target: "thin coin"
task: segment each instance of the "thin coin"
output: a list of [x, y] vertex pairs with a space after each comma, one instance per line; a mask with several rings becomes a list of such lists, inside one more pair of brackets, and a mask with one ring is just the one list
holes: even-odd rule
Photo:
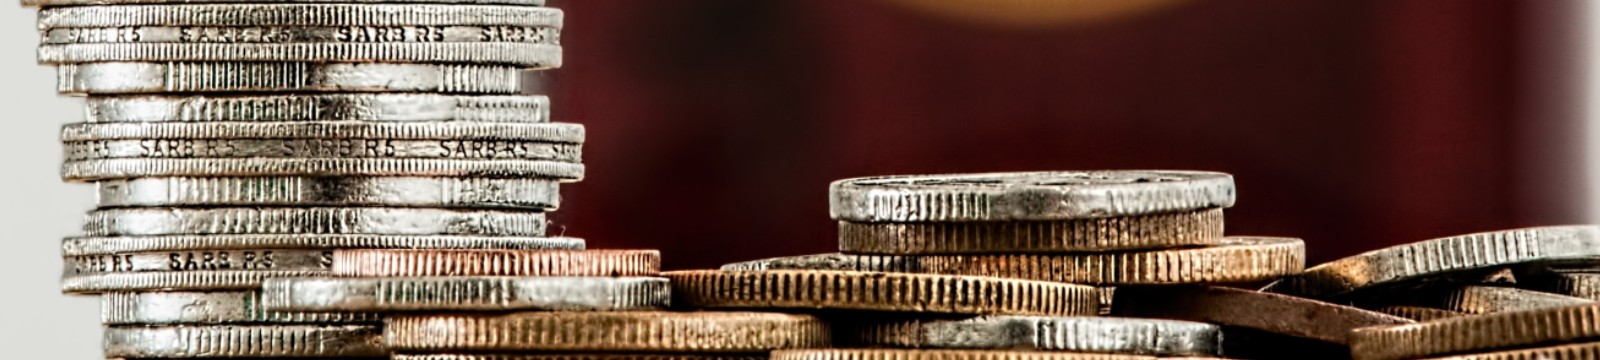
[[990, 350], [914, 349], [802, 349], [798, 350], [776, 350], [771, 355], [771, 360], [1125, 360], [1146, 359], [1153, 360], [1158, 358], [1149, 356], [1059, 352]]
[[759, 308], [815, 309], [986, 315], [1094, 315], [1098, 308], [1098, 293], [1094, 287], [1061, 283], [969, 276], [866, 272], [795, 270], [739, 271], [699, 270], [664, 272], [674, 285], [674, 304], [690, 308]]
[[225, 95], [216, 96], [204, 95], [180, 96], [158, 95], [134, 96], [91, 96], [86, 99], [86, 123], [147, 122], [276, 122], [299, 121], [454, 121], [525, 123], [549, 123], [549, 99], [545, 96], [523, 95], [468, 95], [381, 93], [365, 94], [343, 94]]
[[616, 353], [588, 353], [568, 354], [561, 354], [394, 354], [391, 360], [768, 360], [767, 354], [638, 354]]
[[527, 69], [548, 69], [561, 67], [562, 61], [562, 48], [558, 45], [527, 43], [483, 42], [479, 43], [192, 43], [102, 43], [46, 44], [38, 47], [37, 58], [40, 64], [74, 64], [104, 62], [135, 61], [139, 62], [188, 61], [334, 62], [355, 63], [378, 61], [392, 63], [444, 63], [515, 66]]
[[1417, 321], [1428, 321], [1456, 317], [1466, 315], [1465, 313], [1447, 310], [1416, 306], [1393, 305], [1395, 306], [1383, 306], [1374, 310], [1378, 312], [1405, 318]]
[[530, 160], [480, 159], [465, 160], [459, 159], [329, 158], [236, 158], [232, 159], [115, 159], [72, 161], [62, 164], [62, 178], [68, 181], [93, 181], [147, 177], [251, 177], [274, 176], [357, 177], [392, 176], [494, 178], [546, 178], [568, 182], [580, 180], [586, 168], [580, 163]]
[[1468, 314], [1483, 314], [1510, 311], [1529, 310], [1543, 308], [1572, 306], [1593, 303], [1593, 300], [1562, 295], [1505, 287], [1465, 285], [1467, 286], [1454, 286], [1447, 290], [1437, 292], [1436, 295], [1423, 296], [1417, 299], [1423, 305]]
[[327, 26], [350, 27], [411, 26], [498, 26], [561, 27], [564, 13], [559, 9], [546, 7], [446, 4], [332, 4], [278, 3], [274, 4], [171, 4], [159, 6], [97, 6], [45, 8], [39, 11], [38, 26], [46, 30], [63, 27], [82, 28], [136, 26], [236, 26], [243, 24], [258, 26]]
[[345, 234], [356, 233], [402, 235], [476, 235], [543, 236], [545, 225], [544, 213], [489, 210], [457, 210], [421, 208], [308, 207], [304, 208], [131, 208], [99, 209], [88, 213], [83, 230], [89, 236], [201, 234]]
[[259, 290], [266, 279], [284, 277], [297, 277], [327, 275], [328, 271], [212, 270], [210, 271], [114, 273], [73, 276], [63, 278], [61, 284], [63, 293], [76, 294], [91, 294], [115, 292], [177, 291], [226, 291]]
[[1407, 319], [1352, 307], [1283, 295], [1214, 286], [1187, 285], [1183, 286], [1130, 286], [1117, 288], [1111, 314], [1118, 316], [1158, 318], [1204, 322], [1249, 329], [1336, 344], [1349, 344], [1348, 335], [1352, 329], [1371, 326], [1414, 323]]
[[512, 179], [413, 177], [286, 177], [214, 177], [208, 178], [178, 177], [121, 179], [97, 182], [99, 207], [233, 206], [340, 206], [419, 207], [555, 210], [560, 205], [560, 181], [555, 179]]
[[303, 312], [283, 312], [267, 311], [263, 308], [260, 293], [255, 291], [235, 291], [231, 292], [167, 292], [109, 293], [101, 295], [102, 323], [110, 325], [244, 324], [381, 324], [381, 319], [377, 313]]
[[338, 276], [414, 277], [419, 276], [659, 276], [661, 266], [660, 252], [656, 250], [460, 250], [346, 249], [334, 250], [332, 257], [333, 273]]
[[1304, 273], [1283, 279], [1267, 286], [1264, 291], [1316, 298], [1332, 298], [1359, 290], [1394, 284], [1416, 279], [1524, 263], [1554, 261], [1600, 255], [1600, 228], [1593, 226], [1552, 226], [1479, 233], [1436, 239], [1371, 251], [1309, 268]]
[[147, 138], [143, 139], [81, 141], [64, 143], [63, 159], [70, 162], [116, 159], [258, 159], [291, 158], [335, 159], [350, 158], [484, 160], [523, 160], [534, 161], [581, 162], [581, 145], [576, 143], [518, 140], [431, 140], [320, 138], [282, 139], [175, 139]]
[[817, 254], [770, 258], [726, 264], [720, 267], [721, 270], [736, 271], [785, 270], [825, 270], [881, 272], [920, 272], [915, 257], [904, 256], [825, 253]]
[[840, 252], [878, 254], [940, 254], [1097, 251], [1146, 249], [1215, 244], [1223, 237], [1223, 211], [1220, 207], [1207, 210], [1102, 218], [1043, 221], [869, 223], [839, 222]]
[[983, 316], [965, 319], [914, 319], [859, 321], [846, 320], [835, 324], [836, 341], [862, 347], [986, 349], [999, 350], [1041, 350], [1169, 356], [1215, 356], [1219, 354], [1222, 336], [1221, 329], [1214, 325], [1196, 322], [1168, 320], [1101, 317]]
[[1261, 237], [1229, 237], [1218, 241], [1218, 245], [1205, 247], [1129, 252], [1050, 254], [935, 255], [918, 257], [920, 271], [934, 273], [1000, 277], [1101, 285], [1125, 285], [1247, 282], [1273, 279], [1300, 272], [1304, 266], [1304, 244], [1300, 239]]
[[122, 253], [118, 254], [66, 256], [63, 262], [63, 278], [111, 273], [212, 271], [219, 270], [290, 271], [331, 271], [334, 258], [334, 250], [318, 249], [246, 249], [242, 250], [194, 250]]
[[104, 62], [100, 63], [68, 64], [57, 66], [58, 91], [67, 94], [129, 94], [152, 93], [239, 92], [427, 92], [481, 94], [514, 94], [520, 91], [522, 68], [513, 66], [493, 65], [409, 64], [385, 63], [241, 62]]
[[394, 0], [253, 0], [22, 0], [23, 6], [40, 7], [99, 5], [161, 4], [225, 3], [430, 3], [453, 4], [489, 4], [527, 6], [545, 6], [545, 0]]
[[[329, 249], [352, 248], [395, 249], [511, 249], [534, 250], [581, 250], [585, 248], [585, 241], [579, 238], [561, 237], [513, 237], [489, 236], [421, 235], [307, 234], [230, 234], [226, 235], [188, 235], [113, 237], [70, 237], [62, 240], [62, 255], [67, 256], [110, 255], [114, 256], [126, 253], [164, 251], [278, 249]], [[106, 259], [113, 262], [120, 260]]]
[[316, 325], [259, 325], [247, 326], [213, 325], [209, 326], [136, 327], [110, 327], [105, 329], [103, 346], [106, 357], [149, 358], [248, 357], [370, 357], [386, 355], [381, 331], [377, 326], [357, 325], [336, 326]]
[[506, 314], [465, 314], [393, 315], [386, 319], [384, 334], [390, 348], [399, 352], [414, 351], [436, 352], [539, 351], [581, 352], [586, 351], [631, 352], [754, 353], [778, 349], [827, 347], [829, 343], [827, 326], [820, 319], [806, 315], [748, 312], [522, 312]]
[[139, 140], [158, 139], [225, 140], [302, 139], [378, 139], [401, 140], [517, 140], [574, 143], [582, 143], [585, 137], [584, 125], [569, 123], [491, 123], [450, 121], [440, 122], [363, 122], [341, 121], [298, 121], [294, 122], [223, 122], [203, 123], [181, 122], [131, 123], [77, 123], [64, 126], [61, 135], [62, 142], [77, 142], [101, 140]]
[[1587, 342], [1589, 343], [1568, 344], [1534, 348], [1515, 350], [1490, 352], [1443, 357], [1429, 358], [1431, 360], [1534, 360], [1557, 359], [1591, 359], [1600, 358], [1600, 342]]
[[398, 29], [375, 27], [326, 26], [262, 26], [258, 25], [178, 26], [142, 25], [138, 26], [49, 28], [43, 32], [41, 44], [229, 44], [239, 45], [260, 44], [395, 44], [399, 43], [462, 44], [515, 43], [559, 45], [560, 28], [545, 26], [421, 26]]
[[665, 308], [670, 300], [670, 285], [666, 279], [646, 277], [479, 277], [451, 276], [447, 277], [374, 277], [367, 278], [325, 277], [284, 278], [267, 280], [263, 285], [264, 307], [274, 311], [347, 311], [370, 312], [406, 311], [490, 311], [523, 310], [609, 311], [620, 310], [651, 310]]
[[1450, 318], [1413, 324], [1375, 327], [1358, 329], [1350, 334], [1353, 357], [1360, 360], [1403, 359], [1461, 354], [1561, 343], [1593, 341], [1600, 338], [1600, 328], [1593, 325], [1600, 320], [1600, 305], [1577, 306], [1506, 312]]
[[1532, 277], [1525, 287], [1536, 290], [1594, 300], [1600, 300], [1600, 272], [1549, 271]]
[[1033, 172], [890, 176], [836, 180], [830, 187], [830, 212], [833, 219], [852, 222], [956, 222], [979, 221], [1036, 221], [1114, 217], [1190, 211], [1231, 206], [1236, 198], [1232, 176], [1223, 173], [1190, 171], [1134, 171]]

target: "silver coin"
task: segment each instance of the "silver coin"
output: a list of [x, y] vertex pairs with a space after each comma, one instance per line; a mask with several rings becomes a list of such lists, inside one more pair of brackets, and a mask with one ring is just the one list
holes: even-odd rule
[[89, 236], [204, 234], [341, 234], [542, 236], [546, 226], [544, 213], [483, 210], [455, 210], [428, 208], [313, 207], [309, 208], [133, 208], [99, 209], [88, 213], [83, 230]]
[[314, 26], [342, 27], [421, 26], [501, 26], [524, 27], [562, 27], [563, 14], [560, 9], [544, 7], [489, 5], [437, 4], [330, 4], [277, 3], [273, 4], [170, 4], [158, 6], [96, 6], [44, 8], [39, 11], [38, 26], [43, 30], [68, 27], [80, 28], [135, 26]]
[[867, 255], [832, 253], [817, 254], [770, 258], [726, 264], [721, 266], [720, 270], [749, 271], [774, 270], [829, 270], [852, 271], [893, 272], [921, 272], [915, 256]]
[[851, 346], [874, 347], [1018, 350], [1039, 350], [1169, 356], [1219, 356], [1222, 332], [1219, 326], [1199, 322], [1130, 318], [1100, 317], [983, 316], [959, 320], [925, 319], [845, 321], [835, 333]]
[[70, 94], [125, 94], [148, 93], [236, 92], [416, 92], [514, 94], [521, 89], [521, 69], [513, 66], [477, 65], [355, 63], [233, 62], [106, 62], [102, 63], [68, 64], [57, 66], [58, 92]]
[[1098, 171], [997, 173], [893, 176], [847, 179], [833, 182], [830, 187], [830, 212], [833, 219], [854, 222], [951, 222], [974, 221], [1039, 221], [1131, 216], [1232, 206], [1235, 200], [1235, 188], [1231, 175], [1213, 172], [1159, 170], [1155, 171]]
[[111, 237], [70, 237], [62, 241], [62, 256], [114, 255], [137, 252], [206, 250], [291, 249], [505, 249], [530, 250], [584, 250], [586, 245], [584, 239], [563, 237], [520, 237], [457, 235], [384, 235], [353, 234], [215, 234], [211, 235], [186, 235]]
[[478, 277], [359, 277], [355, 278], [324, 277], [320, 278], [285, 278], [268, 280], [263, 286], [263, 299], [265, 308], [276, 311], [492, 311], [515, 310], [569, 310], [573, 311], [648, 310], [665, 308], [670, 300], [670, 285], [667, 279], [652, 277]]
[[144, 178], [98, 181], [98, 203], [100, 207], [165, 206], [372, 206], [527, 209], [554, 210], [560, 205], [559, 181], [552, 179], [491, 179], [423, 177], [233, 177], [199, 178], [176, 177], [172, 178]]
[[101, 5], [159, 4], [189, 4], [212, 3], [428, 3], [451, 4], [504, 5], [527, 6], [545, 6], [545, 0], [22, 0], [23, 6], [42, 7]]
[[560, 28], [544, 26], [280, 26], [237, 25], [221, 26], [150, 26], [90, 27], [53, 28], [45, 30], [40, 44], [263, 44], [318, 43], [322, 44], [353, 43], [518, 43], [559, 45]]
[[272, 357], [365, 357], [386, 355], [379, 326], [359, 325], [330, 326], [326, 325], [212, 325], [208, 326], [134, 327], [110, 327], [104, 330], [103, 345], [106, 357], [148, 358]]
[[160, 272], [106, 273], [68, 277], [61, 280], [62, 292], [72, 294], [91, 294], [113, 292], [180, 291], [225, 291], [258, 290], [264, 281], [271, 278], [316, 276], [327, 275], [328, 271], [269, 271], [247, 270]]
[[255, 159], [272, 158], [323, 158], [458, 159], [464, 160], [507, 159], [538, 161], [581, 162], [581, 145], [576, 143], [517, 140], [425, 140], [310, 138], [306, 139], [153, 139], [131, 140], [96, 140], [63, 143], [63, 156], [66, 161], [78, 161], [112, 159], [218, 159], [241, 158]]
[[111, 273], [216, 271], [236, 270], [247, 271], [331, 271], [333, 259], [332, 249], [258, 249], [236, 250], [208, 250], [177, 250], [158, 252], [139, 252], [98, 255], [66, 256], [63, 262], [63, 278]]
[[381, 315], [374, 313], [324, 312], [274, 312], [264, 310], [259, 291], [233, 291], [229, 292], [143, 292], [109, 293], [101, 295], [102, 323], [110, 325], [174, 325], [233, 324], [381, 324]]
[[62, 128], [61, 141], [74, 142], [101, 140], [191, 139], [399, 139], [424, 140], [519, 140], [578, 143], [585, 141], [586, 131], [582, 124], [562, 123], [487, 123], [450, 121], [444, 122], [360, 122], [338, 121], [307, 121], [303, 122], [227, 122], [205, 123], [170, 122], [148, 123], [86, 123], [68, 124]]
[[106, 43], [41, 45], [38, 49], [38, 61], [42, 64], [73, 64], [126, 61], [152, 62], [161, 61], [251, 61], [274, 62], [337, 62], [444, 63], [517, 66], [528, 69], [547, 69], [560, 67], [562, 63], [562, 48], [557, 45], [518, 43], [487, 43], [302, 43], [270, 44], [250, 43], [240, 44]]
[[93, 96], [86, 99], [86, 122], [273, 122], [296, 121], [446, 121], [549, 123], [549, 99], [544, 96], [523, 96], [519, 95], [485, 96], [430, 94], [359, 94], [318, 94], [197, 96]]
[[93, 181], [147, 177], [250, 177], [273, 176], [357, 177], [378, 176], [460, 177], [483, 178], [548, 178], [574, 182], [584, 176], [584, 164], [566, 162], [515, 160], [403, 159], [369, 158], [283, 158], [261, 159], [242, 158], [238, 159], [117, 159], [70, 161], [62, 165], [62, 178], [69, 181]]

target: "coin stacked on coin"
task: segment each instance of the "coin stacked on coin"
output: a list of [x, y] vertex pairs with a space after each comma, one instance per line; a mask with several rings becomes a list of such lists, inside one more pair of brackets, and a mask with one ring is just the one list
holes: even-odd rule
[[26, 0], [39, 7], [40, 63], [57, 66], [60, 93], [87, 97], [86, 121], [63, 128], [65, 180], [91, 182], [99, 188], [99, 207], [88, 214], [83, 235], [64, 240], [64, 292], [103, 295], [106, 357], [135, 358], [234, 357], [386, 357], [378, 315], [366, 312], [277, 312], [264, 310], [258, 289], [267, 278], [328, 275], [341, 249], [438, 249], [573, 250], [585, 247], [581, 239], [545, 237], [545, 213], [559, 206], [558, 184], [581, 178], [580, 148], [585, 134], [581, 125], [551, 123], [547, 98], [520, 94], [523, 70], [559, 67], [562, 11], [542, 6], [542, 0], [438, 1], [302, 1]]

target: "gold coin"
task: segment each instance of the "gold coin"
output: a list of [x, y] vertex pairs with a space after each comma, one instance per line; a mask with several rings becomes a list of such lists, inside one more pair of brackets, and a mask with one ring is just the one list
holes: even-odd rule
[[[1414, 323], [1410, 320], [1357, 308], [1290, 296], [1224, 287], [1196, 285], [1177, 286], [1134, 286], [1117, 288], [1112, 310], [1114, 316], [1184, 320], [1211, 323], [1234, 328], [1244, 328], [1256, 331], [1335, 344], [1348, 344], [1348, 336], [1352, 329], [1370, 326]], [[1232, 339], [1231, 335], [1224, 334], [1224, 339]], [[1224, 340], [1225, 348], [1231, 340]]]
[[660, 253], [654, 250], [447, 250], [342, 249], [333, 251], [332, 272], [340, 276], [406, 277], [425, 276], [654, 276], [660, 273]]
[[1300, 272], [1304, 267], [1304, 244], [1300, 239], [1265, 237], [1228, 237], [1215, 246], [1154, 251], [1054, 254], [939, 255], [919, 257], [919, 267], [922, 272], [998, 277], [1102, 285], [1121, 285], [1248, 282], [1272, 279]]
[[697, 270], [664, 272], [673, 284], [673, 304], [693, 308], [757, 308], [824, 309], [959, 314], [1063, 315], [1094, 315], [1098, 312], [1099, 294], [1094, 286], [986, 277], [875, 272], [792, 270], [742, 271]]
[[503, 314], [465, 314], [393, 315], [386, 319], [384, 336], [390, 349], [400, 352], [566, 351], [738, 353], [763, 352], [775, 349], [824, 347], [829, 345], [829, 333], [826, 325], [816, 317], [805, 315], [750, 312], [646, 312], [526, 312]]
[[796, 350], [779, 350], [772, 352], [770, 360], [1129, 360], [1158, 359], [1153, 356], [1121, 355], [1043, 351], [973, 350], [934, 350], [912, 349], [800, 349]]
[[1534, 348], [1461, 355], [1433, 358], [1429, 360], [1542, 360], [1565, 359], [1593, 359], [1600, 358], [1600, 342], [1592, 342], [1588, 343], [1568, 344]]
[[1359, 360], [1403, 359], [1514, 348], [1542, 344], [1581, 341], [1600, 338], [1600, 327], [1593, 326], [1600, 321], [1600, 304], [1508, 312], [1443, 319], [1421, 323], [1357, 329], [1350, 334], [1352, 355]]
[[925, 254], [1098, 251], [1147, 249], [1216, 244], [1223, 236], [1224, 224], [1222, 208], [1205, 210], [1120, 217], [1043, 221], [969, 222], [905, 222], [871, 223], [839, 222], [840, 251], [850, 253], [915, 255]]
[[1454, 311], [1424, 307], [1416, 306], [1411, 306], [1397, 305], [1395, 306], [1386, 306], [1375, 309], [1375, 311], [1382, 313], [1418, 321], [1429, 321], [1466, 315], [1466, 314]]

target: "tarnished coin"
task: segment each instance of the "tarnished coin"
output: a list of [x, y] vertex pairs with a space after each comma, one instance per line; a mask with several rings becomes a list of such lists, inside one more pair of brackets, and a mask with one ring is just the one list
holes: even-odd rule
[[400, 207], [488, 208], [553, 210], [560, 206], [560, 181], [553, 179], [505, 179], [426, 177], [278, 177], [175, 177], [122, 179], [97, 182], [99, 207], [233, 206], [355, 206]]
[[1094, 287], [1072, 284], [984, 277], [873, 272], [790, 270], [741, 271], [697, 270], [664, 272], [674, 285], [674, 305], [690, 308], [767, 308], [861, 310], [895, 312], [989, 315], [1093, 315], [1098, 311], [1098, 294]]
[[492, 4], [526, 6], [544, 6], [546, 0], [397, 0], [393, 1], [389, 0], [22, 0], [23, 6], [44, 7], [98, 5], [166, 4], [223, 3], [432, 3], [455, 4]]
[[1453, 286], [1447, 289], [1437, 290], [1427, 294], [1413, 297], [1413, 302], [1420, 305], [1468, 314], [1482, 314], [1511, 311], [1529, 310], [1543, 308], [1572, 306], [1593, 303], [1594, 301], [1587, 299], [1535, 291], [1504, 287], [1466, 285], [1468, 286]]
[[658, 276], [661, 268], [660, 252], [655, 250], [460, 250], [342, 249], [332, 252], [333, 274], [340, 276], [386, 276], [391, 277], [440, 276]]
[[1360, 360], [1405, 359], [1469, 353], [1569, 342], [1600, 340], [1600, 328], [1593, 325], [1600, 321], [1600, 305], [1577, 306], [1506, 312], [1443, 319], [1413, 324], [1374, 327], [1358, 329], [1350, 334], [1353, 357]]
[[617, 353], [555, 353], [551, 354], [394, 354], [391, 360], [768, 360], [768, 356], [764, 353], [756, 354], [742, 354], [738, 353], [720, 354], [639, 354]]
[[570, 143], [582, 143], [586, 137], [584, 125], [569, 123], [492, 123], [451, 121], [429, 122], [295, 121], [291, 122], [219, 122], [205, 123], [183, 122], [127, 123], [85, 123], [69, 124], [63, 127], [61, 137], [62, 142], [81, 142], [103, 140], [181, 140], [254, 140], [277, 139], [320, 139], [329, 140], [352, 139], [423, 140], [516, 140]]
[[284, 271], [331, 271], [334, 256], [333, 250], [319, 249], [245, 249], [241, 250], [193, 250], [121, 253], [116, 254], [67, 256], [63, 262], [63, 278], [97, 275], [111, 273], [159, 272], [181, 272], [227, 270]]
[[829, 345], [828, 328], [820, 319], [806, 315], [748, 312], [523, 312], [497, 315], [464, 314], [394, 315], [387, 318], [384, 331], [386, 342], [396, 352], [421, 352], [560, 351], [739, 353], [764, 352], [775, 349], [825, 347]]
[[140, 122], [277, 122], [300, 121], [453, 121], [531, 123], [549, 123], [549, 98], [544, 96], [524, 95], [454, 95], [423, 93], [352, 93], [348, 94], [223, 95], [219, 96], [201, 95], [181, 96], [159, 95], [135, 96], [93, 96], [86, 98], [86, 122], [97, 123]]
[[515, 66], [530, 69], [547, 69], [560, 67], [562, 63], [562, 49], [559, 45], [531, 43], [488, 42], [474, 43], [372, 43], [99, 43], [43, 44], [37, 50], [37, 61], [42, 64], [72, 64], [129, 61], [147, 62], [170, 61], [192, 61], [331, 62], [360, 63], [368, 61], [379, 61], [393, 63], [442, 63]]
[[[449, 4], [370, 4], [296, 3], [256, 3], [252, 4], [170, 4], [159, 6], [97, 6], [44, 8], [39, 11], [38, 23], [39, 29], [141, 26], [237, 26], [244, 24], [255, 26], [330, 26], [334, 27], [427, 26], [501, 26], [562, 27], [563, 14], [560, 9], [544, 7]], [[352, 32], [368, 29], [356, 28]]]
[[1286, 278], [1267, 286], [1263, 291], [1317, 298], [1331, 298], [1359, 290], [1394, 284], [1426, 277], [1433, 277], [1458, 272], [1498, 267], [1522, 263], [1562, 260], [1600, 255], [1600, 228], [1593, 226], [1552, 226], [1479, 233], [1436, 239], [1371, 251], [1309, 268], [1304, 273]]
[[103, 62], [57, 65], [58, 91], [67, 94], [128, 94], [151, 93], [240, 92], [426, 92], [484, 94], [515, 94], [521, 90], [521, 68], [515, 66], [488, 65], [366, 63], [263, 62]]
[[352, 248], [395, 249], [513, 249], [536, 250], [583, 250], [586, 242], [581, 238], [558, 237], [512, 237], [490, 236], [426, 235], [309, 234], [225, 234], [221, 235], [184, 235], [117, 237], [72, 237], [62, 240], [62, 255], [69, 256], [108, 255], [103, 261], [115, 264], [125, 261], [114, 258], [126, 253], [164, 251], [275, 249], [329, 249]]
[[139, 327], [110, 327], [105, 329], [103, 346], [106, 357], [149, 358], [265, 357], [370, 357], [386, 355], [381, 331], [377, 326], [357, 325], [336, 326], [314, 325], [258, 325], [246, 326], [212, 325], [207, 326]]
[[830, 253], [805, 255], [772, 258], [725, 264], [719, 269], [730, 271], [791, 270], [826, 270], [849, 271], [886, 272], [920, 272], [915, 257], [884, 255], [869, 255]]
[[1259, 330], [1265, 332], [1338, 344], [1349, 344], [1348, 335], [1351, 329], [1378, 325], [1409, 324], [1411, 320], [1356, 308], [1283, 295], [1214, 286], [1186, 285], [1182, 286], [1133, 286], [1117, 288], [1111, 314], [1118, 316], [1160, 318], [1203, 322]]
[[235, 291], [231, 292], [163, 292], [109, 293], [101, 295], [102, 322], [109, 325], [162, 325], [185, 324], [381, 324], [381, 319], [377, 313], [303, 312], [277, 312], [264, 310], [260, 293], [255, 291]]
[[201, 234], [339, 234], [356, 233], [402, 235], [477, 235], [542, 236], [546, 227], [544, 213], [489, 210], [456, 210], [425, 208], [308, 207], [304, 208], [111, 208], [88, 212], [83, 230], [90, 236]]
[[1272, 279], [1300, 272], [1304, 266], [1304, 244], [1300, 239], [1263, 237], [1230, 237], [1218, 241], [1218, 245], [1205, 247], [1129, 252], [1042, 254], [935, 255], [918, 257], [920, 271], [935, 273], [1001, 277], [1103, 285], [1121, 285], [1246, 282]]
[[1531, 289], [1593, 300], [1600, 300], [1600, 272], [1550, 271], [1534, 276], [1525, 286]]
[[547, 26], [419, 26], [399, 29], [382, 27], [295, 25], [288, 26], [236, 24], [216, 26], [170, 26], [154, 25], [99, 27], [66, 27], [45, 29], [40, 43], [45, 45], [86, 44], [150, 45], [203, 44], [248, 45], [317, 44], [325, 45], [342, 44], [489, 44], [502, 43], [559, 45], [560, 28]]
[[163, 272], [109, 273], [64, 277], [61, 282], [63, 293], [76, 294], [89, 294], [115, 292], [167, 291], [221, 291], [258, 290], [266, 279], [284, 277], [297, 277], [327, 275], [328, 271], [284, 271], [262, 270], [208, 270], [207, 271]]
[[1220, 328], [1214, 325], [1187, 321], [1102, 317], [984, 316], [966, 319], [914, 319], [835, 322], [836, 342], [862, 347], [987, 349], [998, 350], [1020, 350], [1024, 349], [1167, 356], [1217, 356], [1219, 352], [1222, 335]]
[[1586, 343], [1569, 344], [1514, 350], [1500, 351], [1431, 358], [1429, 360], [1540, 360], [1571, 359], [1591, 359], [1600, 358], [1600, 342], [1584, 342]]
[[445, 277], [317, 277], [268, 279], [263, 286], [265, 308], [278, 311], [492, 311], [517, 310], [650, 310], [667, 307], [670, 297], [670, 285], [667, 279], [647, 277], [482, 277], [449, 276]]
[[830, 188], [830, 212], [833, 219], [852, 222], [955, 222], [978, 221], [1038, 221], [1114, 217], [1190, 211], [1231, 206], [1235, 200], [1235, 189], [1231, 175], [1213, 172], [1156, 170], [1152, 171], [1089, 171], [996, 173], [892, 176], [846, 179], [833, 182]]
[[839, 222], [839, 244], [841, 252], [880, 254], [939, 254], [1096, 251], [1144, 249], [1216, 244], [1223, 237], [1223, 211], [1220, 207], [1207, 210], [1102, 218], [1044, 221], [868, 223]]
[[580, 180], [584, 174], [584, 165], [579, 163], [530, 160], [488, 159], [454, 159], [332, 158], [236, 158], [232, 159], [115, 159], [72, 161], [62, 164], [62, 178], [68, 181], [93, 181], [147, 177], [247, 177], [280, 176], [355, 177], [392, 176], [494, 178], [550, 178], [566, 182]]
[[1393, 306], [1383, 306], [1374, 310], [1378, 312], [1418, 321], [1429, 321], [1466, 315], [1465, 313], [1447, 310], [1416, 306], [1395, 305]]
[[914, 349], [802, 349], [798, 350], [776, 350], [771, 355], [770, 360], [1127, 360], [1144, 359], [1153, 360], [1157, 358], [1148, 356], [1061, 352], [988, 350]]

